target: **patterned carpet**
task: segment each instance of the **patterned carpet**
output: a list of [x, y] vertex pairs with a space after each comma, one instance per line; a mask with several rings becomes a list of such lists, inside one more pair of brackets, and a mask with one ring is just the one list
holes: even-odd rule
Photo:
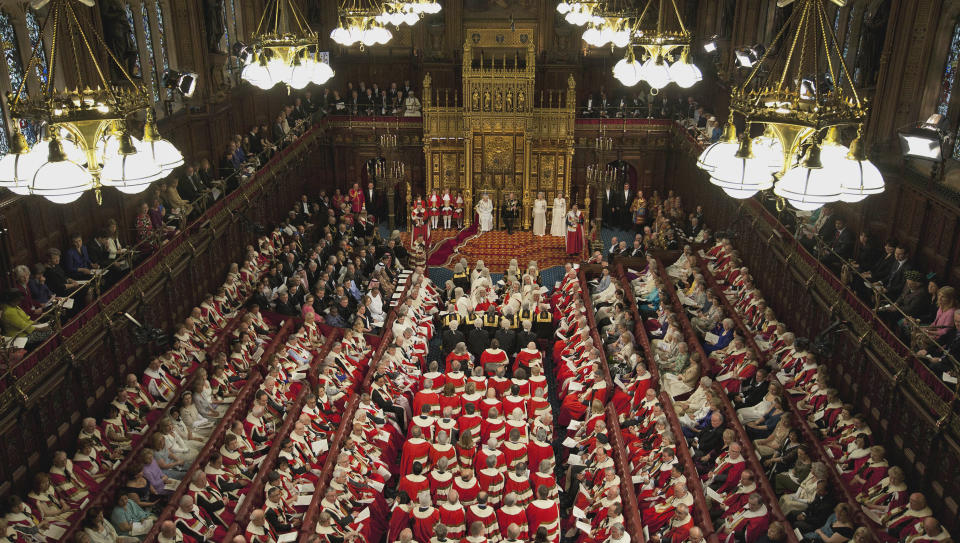
[[562, 265], [571, 259], [566, 253], [564, 238], [548, 236], [538, 237], [529, 232], [517, 232], [510, 234], [504, 231], [490, 231], [471, 238], [456, 249], [444, 265], [451, 268], [461, 258], [466, 258], [471, 266], [480, 258], [492, 272], [502, 273], [507, 267], [511, 259], [516, 258], [522, 269], [531, 260], [537, 261], [539, 268], [544, 269], [554, 266]]
[[[459, 230], [453, 229], [451, 230], [436, 230], [431, 232], [431, 247], [437, 247], [444, 241], [457, 235]], [[407, 231], [403, 231], [401, 234], [401, 239], [404, 246], [410, 249], [410, 241], [411, 233]]]

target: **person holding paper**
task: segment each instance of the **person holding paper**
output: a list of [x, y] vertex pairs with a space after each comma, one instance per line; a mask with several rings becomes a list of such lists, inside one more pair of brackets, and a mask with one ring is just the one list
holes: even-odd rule
[[277, 543], [277, 534], [266, 520], [264, 509], [256, 509], [250, 515], [250, 520], [247, 525], [244, 534], [245, 539], [249, 543]]
[[137, 543], [138, 539], [134, 537], [118, 535], [117, 531], [111, 523], [105, 519], [103, 509], [99, 506], [93, 506], [88, 509], [83, 524], [83, 531], [89, 538], [92, 543]]
[[115, 528], [119, 536], [128, 536], [137, 537], [145, 535], [152, 527], [156, 519], [154, 515], [148, 513], [133, 501], [129, 499], [128, 495], [121, 494], [118, 499], [111, 513], [111, 521]]
[[27, 348], [40, 343], [50, 336], [54, 332], [47, 324], [39, 324], [32, 320], [21, 307], [21, 303], [24, 298], [23, 292], [18, 289], [11, 289], [0, 294], [0, 323], [4, 337], [25, 337], [27, 341]]

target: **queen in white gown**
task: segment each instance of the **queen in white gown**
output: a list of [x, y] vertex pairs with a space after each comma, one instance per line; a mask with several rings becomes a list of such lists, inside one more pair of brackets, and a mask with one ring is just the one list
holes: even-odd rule
[[480, 202], [475, 206], [479, 217], [479, 229], [482, 233], [493, 229], [493, 204], [488, 194], [484, 194]]
[[565, 237], [566, 235], [566, 218], [567, 206], [565, 198], [563, 195], [558, 195], [554, 200], [554, 204], [552, 213], [550, 236]]
[[544, 236], [546, 233], [546, 220], [547, 204], [543, 192], [539, 192], [536, 200], [534, 201], [532, 214], [533, 216], [533, 234], [536, 236]]

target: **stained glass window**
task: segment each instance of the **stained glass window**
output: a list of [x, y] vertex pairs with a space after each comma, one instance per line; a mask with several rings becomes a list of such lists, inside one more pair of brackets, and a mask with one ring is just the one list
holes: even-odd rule
[[0, 113], [0, 156], [4, 155], [8, 152], [9, 148], [7, 137], [6, 122], [4, 116]]
[[[169, 70], [169, 59], [165, 39], [165, 29], [164, 12], [160, 0], [154, 0], [154, 6], [158, 35], [157, 37], [160, 50], [160, 57], [162, 64], [162, 69], [161, 76]], [[165, 89], [166, 96], [168, 100], [173, 98], [172, 89]]]
[[26, 26], [33, 51], [36, 51], [35, 71], [38, 78], [42, 85], [46, 85], [48, 79], [49, 69], [45, 46], [43, 41], [41, 28], [36, 19], [34, 11], [27, 9], [25, 19]]
[[231, 27], [230, 23], [231, 19], [231, 15], [229, 7], [227, 2], [222, 2], [222, 8], [223, 20], [225, 21], [224, 28], [224, 36], [225, 44], [224, 50], [229, 51], [231, 42]]
[[946, 116], [948, 113], [950, 102], [957, 76], [958, 64], [960, 61], [960, 22], [954, 26], [951, 42], [947, 57], [941, 82], [937, 105], [937, 112]]
[[125, 12], [128, 25], [129, 25], [130, 37], [131, 42], [134, 46], [134, 48], [138, 53], [135, 57], [135, 68], [136, 74], [130, 74], [134, 77], [138, 76], [142, 77], [143, 74], [139, 52], [139, 44], [136, 33], [133, 13], [129, 2], [125, 4]]
[[[7, 68], [12, 92], [16, 92], [21, 86], [24, 80], [24, 69], [18, 41], [15, 29], [10, 15], [4, 11], [0, 11], [0, 44], [2, 44], [4, 58]], [[26, 96], [26, 89], [23, 89], [23, 95]]]
[[152, 33], [151, 24], [147, 9], [145, 4], [141, 3], [141, 17], [143, 26], [145, 42], [147, 54], [147, 69], [144, 75], [145, 78], [148, 72], [151, 80], [151, 88], [154, 102], [160, 101], [159, 88], [159, 75], [156, 69], [157, 66], [152, 37]]

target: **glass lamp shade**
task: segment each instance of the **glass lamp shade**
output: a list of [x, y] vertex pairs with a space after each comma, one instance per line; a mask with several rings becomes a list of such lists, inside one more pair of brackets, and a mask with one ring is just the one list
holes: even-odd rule
[[419, 20], [419, 15], [412, 11], [400, 15], [402, 16], [399, 19], [400, 23], [393, 23], [398, 26], [401, 23], [405, 23], [410, 26], [415, 25]]
[[315, 61], [314, 65], [313, 82], [318, 85], [321, 85], [325, 83], [334, 76], [334, 72], [328, 63], [320, 61]]
[[629, 44], [630, 40], [630, 34], [629, 30], [621, 30], [613, 33], [610, 41], [612, 42], [614, 46], [620, 48], [625, 47]]
[[782, 144], [778, 138], [765, 132], [764, 134], [753, 139], [752, 147], [753, 151], [756, 156], [765, 156], [769, 161], [769, 169], [772, 174], [782, 169], [784, 160]]
[[312, 82], [315, 75], [315, 62], [309, 58], [304, 58], [290, 68], [290, 77], [288, 83], [293, 89], [302, 89]]
[[755, 190], [746, 188], [736, 189], [723, 186], [722, 189], [724, 193], [733, 198], [738, 199], [746, 199], [751, 197], [756, 194], [759, 190]]
[[267, 62], [267, 69], [270, 74], [270, 77], [274, 85], [278, 83], [288, 83], [291, 79], [292, 66], [278, 56], [275, 56]]
[[134, 140], [135, 146], [155, 162], [163, 174], [166, 175], [176, 168], [184, 164], [184, 158], [182, 154], [172, 143], [165, 139], [160, 138], [152, 141], [145, 141], [141, 142]]
[[85, 191], [93, 188], [94, 182], [90, 172], [85, 168], [74, 162], [67, 160], [52, 162], [48, 160], [39, 167], [29, 182], [27, 193], [42, 196], [52, 202], [60, 204], [70, 203], [80, 198]]
[[752, 141], [746, 138], [739, 143], [737, 151], [732, 155], [725, 156], [718, 161], [715, 169], [711, 173], [711, 183], [723, 189], [730, 195], [736, 198], [745, 198], [751, 196], [759, 191], [768, 189], [773, 186], [772, 175], [768, 168], [768, 159], [764, 156], [757, 157], [752, 150]]
[[773, 193], [786, 199], [790, 205], [797, 209], [804, 210], [814, 210], [825, 204], [840, 200], [841, 193], [838, 175], [842, 174], [839, 167], [830, 167], [810, 168], [804, 165], [800, 165], [790, 169], [776, 184]]
[[259, 62], [254, 62], [244, 67], [241, 75], [242, 79], [259, 88], [265, 90], [272, 88], [275, 83], [267, 67]]
[[152, 182], [162, 178], [166, 175], [152, 158], [150, 154], [144, 151], [128, 155], [118, 155], [110, 158], [104, 165], [101, 175], [101, 183], [105, 186], [113, 187], [126, 194], [137, 194], [144, 191]]
[[736, 137], [735, 129], [728, 122], [724, 128], [724, 133], [720, 140], [708, 146], [699, 156], [697, 162], [697, 166], [701, 169], [709, 173], [714, 171], [721, 162], [734, 157], [739, 147]]
[[582, 39], [585, 42], [590, 45], [600, 47], [606, 42], [603, 39], [603, 32], [595, 27], [591, 27], [583, 32]]
[[702, 73], [696, 65], [689, 63], [685, 55], [681, 59], [674, 63], [669, 69], [670, 78], [681, 88], [688, 88], [702, 80]]
[[[18, 194], [26, 194], [26, 184], [46, 160], [47, 152], [38, 152], [37, 147], [42, 149], [43, 145], [38, 145], [33, 149], [21, 154], [12, 152], [5, 155], [0, 161], [0, 187], [6, 188]], [[19, 192], [20, 187], [24, 192]]]
[[570, 11], [571, 7], [569, 3], [565, 1], [562, 1], [558, 3], [556, 8], [557, 12], [563, 15], [567, 14]]
[[646, 81], [652, 89], [659, 89], [664, 87], [671, 82], [670, 70], [668, 65], [661, 57], [653, 56], [645, 62], [642, 67], [642, 79]]
[[351, 32], [346, 28], [342, 26], [339, 26], [333, 30], [330, 35], [331, 39], [337, 43], [343, 45], [350, 45], [356, 41], [353, 36]]
[[613, 73], [615, 77], [624, 85], [630, 87], [635, 85], [640, 81], [642, 73], [642, 66], [633, 56], [628, 54], [626, 58], [622, 59], [614, 66]]
[[878, 168], [870, 161], [866, 157], [860, 137], [856, 137], [851, 144], [849, 153], [840, 164], [841, 194], [840, 199], [845, 202], [858, 202], [870, 195], [884, 192], [884, 180]]

